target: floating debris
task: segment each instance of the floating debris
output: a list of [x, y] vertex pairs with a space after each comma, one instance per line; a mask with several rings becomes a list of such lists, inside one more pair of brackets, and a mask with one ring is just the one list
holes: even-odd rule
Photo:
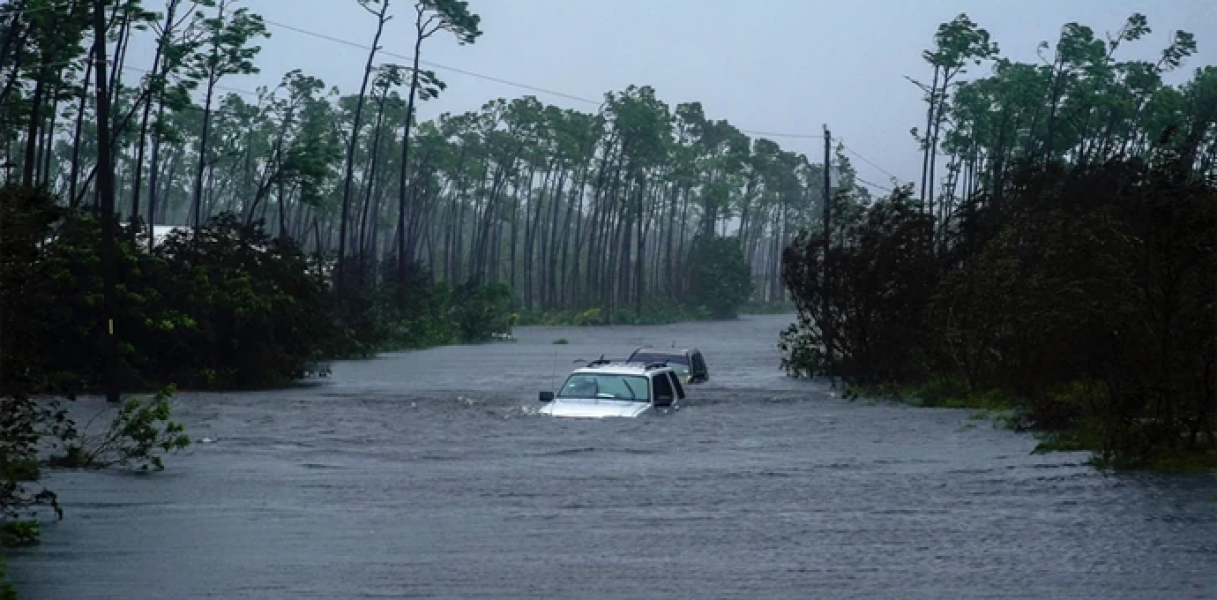
[[502, 417], [505, 419], [509, 419], [519, 417], [530, 417], [539, 416], [540, 407], [530, 404], [522, 405], [514, 406], [506, 410]]

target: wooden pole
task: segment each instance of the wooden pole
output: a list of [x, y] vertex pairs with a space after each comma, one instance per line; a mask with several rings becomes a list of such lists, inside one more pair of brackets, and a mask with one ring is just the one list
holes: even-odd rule
[[110, 114], [111, 110], [107, 76], [105, 0], [95, 0], [93, 15], [94, 48], [93, 57], [96, 62], [95, 77], [98, 154], [97, 177], [101, 222], [101, 253], [103, 272], [103, 310], [105, 322], [102, 349], [104, 361], [103, 383], [107, 402], [117, 403], [120, 399], [120, 389], [118, 379], [118, 342], [115, 329], [117, 262], [115, 239], [115, 198], [114, 175], [111, 152]]
[[824, 343], [826, 362], [826, 371], [831, 385], [835, 389], [835, 382], [833, 378], [833, 344], [834, 328], [829, 314], [830, 304], [828, 295], [830, 271], [829, 264], [829, 254], [831, 247], [831, 230], [832, 210], [831, 187], [831, 134], [825, 123], [823, 127], [824, 133], [823, 208], [824, 248], [822, 265], [823, 269], [821, 291], [821, 331]]

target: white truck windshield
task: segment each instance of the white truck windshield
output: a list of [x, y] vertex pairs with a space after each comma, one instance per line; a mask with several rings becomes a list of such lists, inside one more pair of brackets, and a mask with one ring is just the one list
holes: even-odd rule
[[631, 375], [599, 374], [582, 373], [571, 375], [567, 380], [557, 395], [558, 398], [595, 398], [628, 401], [650, 402], [649, 388], [647, 377]]

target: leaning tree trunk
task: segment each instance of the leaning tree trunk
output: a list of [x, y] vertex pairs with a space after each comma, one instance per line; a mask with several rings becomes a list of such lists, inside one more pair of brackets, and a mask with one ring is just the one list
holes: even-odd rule
[[[144, 103], [137, 148], [132, 199], [131, 218], [132, 230], [134, 235], [134, 227], [138, 218], [143, 175], [144, 155], [147, 142], [148, 125], [153, 101], [161, 102], [163, 93], [149, 94]], [[167, 69], [161, 68], [165, 45], [171, 33], [174, 18], [178, 0], [169, 0], [162, 37], [155, 53], [151, 75], [150, 84], [154, 82], [159, 86], [163, 86], [166, 74]], [[154, 210], [150, 205], [147, 225], [149, 229], [150, 245], [151, 250], [151, 244]], [[150, 188], [155, 188], [155, 183], [150, 181]]]
[[382, 0], [378, 20], [377, 29], [366, 62], [353, 121], [352, 130], [348, 143], [340, 221], [339, 245], [335, 276], [335, 290], [339, 303], [343, 302], [345, 262], [347, 243], [346, 244], [349, 217], [355, 152], [362, 122], [362, 114], [366, 99], [366, 91], [373, 68], [374, 59], [386, 20], [385, 16], [389, 6], [389, 0]]
[[414, 117], [416, 97], [419, 81], [418, 70], [420, 62], [420, 51], [423, 38], [420, 34], [416, 39], [410, 88], [407, 101], [406, 120], [403, 130], [402, 153], [401, 169], [399, 179], [399, 196], [397, 222], [397, 227], [400, 234], [397, 240], [397, 280], [399, 297], [403, 297], [407, 273], [406, 258], [405, 221], [408, 191], [407, 186], [407, 173], [409, 166], [411, 125]]

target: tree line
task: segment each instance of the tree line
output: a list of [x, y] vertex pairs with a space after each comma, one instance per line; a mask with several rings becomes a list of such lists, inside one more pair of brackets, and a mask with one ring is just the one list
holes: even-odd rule
[[[1019, 63], [1000, 57], [987, 32], [963, 15], [941, 26], [925, 58], [934, 75], [926, 95], [928, 128], [917, 137], [925, 147], [925, 179], [933, 180], [940, 159], [946, 166], [941, 187], [904, 188], [873, 204], [842, 193], [833, 199], [834, 220], [828, 230], [808, 230], [784, 251], [783, 276], [798, 304], [800, 317], [782, 336], [783, 365], [792, 375], [836, 375], [857, 389], [912, 396], [925, 404], [1000, 409], [1011, 426], [1035, 430], [1042, 439], [1039, 449], [1090, 450], [1098, 465], [1183, 470], [1217, 468], [1217, 122], [1217, 68], [1202, 66], [1182, 86], [1164, 84], [1164, 73], [1179, 68], [1196, 47], [1192, 35], [1178, 31], [1154, 60], [1116, 60], [1117, 52], [1152, 33], [1145, 17], [1134, 14], [1120, 31], [1101, 40], [1086, 26], [1070, 22], [1055, 46], [1041, 45], [1041, 64]], [[990, 74], [959, 82], [965, 66], [991, 65]]]
[[[1042, 42], [1037, 49], [1038, 63], [1019, 62], [1003, 57], [987, 32], [964, 14], [941, 26], [923, 57], [932, 72], [929, 84], [910, 78], [924, 92], [927, 109], [924, 128], [915, 127], [910, 132], [922, 151], [922, 173], [917, 198], [935, 218], [940, 237], [949, 229], [963, 199], [1003, 188], [1016, 165], [1062, 162], [1083, 167], [1117, 158], [1154, 156], [1173, 149], [1198, 173], [1211, 172], [1217, 165], [1217, 131], [1210, 126], [1217, 117], [1217, 66], [1207, 65], [1194, 69], [1191, 79], [1180, 85], [1168, 85], [1163, 78], [1179, 70], [1198, 48], [1193, 33], [1174, 30], [1165, 46], [1148, 57], [1121, 58], [1121, 53], [1134, 52], [1154, 34], [1145, 15], [1133, 14], [1118, 31], [1100, 36], [1093, 28], [1076, 22], [1065, 24], [1056, 43]], [[970, 68], [987, 65], [989, 73], [966, 79]]]
[[[787, 299], [780, 278], [780, 250], [822, 205], [823, 167], [766, 139], [752, 139], [730, 123], [709, 118], [697, 102], [669, 106], [647, 85], [607, 93], [598, 111], [582, 112], [543, 103], [535, 97], [492, 100], [476, 111], [416, 123], [417, 103], [436, 100], [447, 86], [436, 73], [418, 66], [428, 40], [440, 35], [475, 44], [481, 23], [465, 2], [356, 0], [376, 27], [359, 92], [346, 95], [299, 70], [284, 74], [278, 86], [260, 88], [252, 99], [220, 89], [229, 76], [257, 72], [258, 44], [270, 35], [263, 20], [234, 0], [167, 0], [163, 11], [150, 11], [137, 0], [106, 1], [110, 108], [116, 210], [130, 223], [201, 225], [229, 211], [245, 222], [264, 221], [271, 235], [288, 237], [333, 263], [335, 287], [344, 304], [359, 305], [383, 283], [402, 287], [413, 264], [441, 283], [502, 282], [510, 287], [521, 314], [601, 312], [605, 320], [634, 321], [681, 305], [728, 317], [748, 300], [773, 303]], [[6, 45], [0, 53], [4, 115], [0, 127], [9, 182], [49, 188], [73, 207], [97, 206], [97, 106], [90, 81], [94, 43], [88, 25], [94, 1], [12, 0], [0, 10]], [[754, 282], [695, 282], [692, 274], [719, 272], [694, 263], [726, 254], [694, 250], [721, 237], [733, 240]], [[385, 63], [378, 54], [384, 27], [395, 9], [413, 21], [413, 64]], [[150, 36], [157, 45], [149, 65], [127, 54], [136, 36]], [[717, 296], [694, 296], [703, 289], [729, 289], [731, 302], [710, 308]], [[846, 161], [840, 186], [855, 185]], [[397, 266], [389, 282], [382, 267], [387, 261]], [[127, 85], [130, 72], [144, 73], [138, 84]]]
[[[358, 93], [346, 95], [297, 69], [249, 97], [223, 90], [234, 75], [257, 73], [259, 46], [269, 35], [265, 21], [236, 0], [169, 0], [153, 11], [137, 0], [11, 0], [0, 7], [0, 130], [6, 222], [5, 354], [24, 358], [4, 362], [5, 395], [107, 389], [152, 389], [171, 383], [193, 387], [269, 386], [296, 376], [313, 360], [461, 341], [483, 341], [527, 319], [584, 323], [641, 322], [734, 315], [748, 299], [774, 303], [785, 298], [779, 275], [780, 250], [822, 199], [823, 167], [766, 139], [753, 140], [726, 121], [709, 119], [697, 102], [669, 107], [646, 85], [608, 93], [597, 112], [581, 112], [541, 103], [536, 97], [491, 100], [478, 110], [417, 123], [417, 103], [437, 100], [447, 85], [419, 64], [427, 42], [440, 35], [475, 44], [482, 22], [464, 1], [355, 0], [352, 6], [377, 24]], [[394, 9], [412, 19], [415, 51], [411, 65], [384, 62], [378, 45]], [[187, 226], [169, 238], [151, 233], [149, 223]], [[139, 60], [130, 50], [141, 38], [153, 42], [153, 55]], [[853, 186], [852, 172], [842, 159], [841, 185]]]
[[[0, 354], [0, 518], [30, 540], [27, 512], [56, 498], [36, 484], [40, 446], [67, 439], [63, 465], [94, 462], [71, 416], [40, 400], [42, 394], [74, 395], [103, 389], [112, 401], [123, 391], [172, 388], [247, 388], [280, 385], [330, 358], [364, 356], [380, 350], [488, 340], [527, 319], [609, 324], [735, 315], [746, 301], [777, 303], [786, 297], [779, 274], [781, 249], [822, 203], [823, 166], [706, 115], [698, 102], [667, 106], [648, 85], [610, 92], [596, 111], [582, 112], [544, 103], [534, 97], [491, 100], [475, 111], [418, 122], [418, 103], [438, 100], [447, 86], [435, 72], [419, 67], [428, 42], [442, 36], [475, 44], [482, 21], [459, 0], [351, 0], [376, 25], [358, 93], [342, 92], [297, 69], [249, 97], [225, 90], [233, 76], [256, 73], [260, 45], [270, 35], [264, 20], [236, 0], [166, 0], [155, 9], [137, 0], [9, 0], [0, 5]], [[151, 405], [124, 405], [114, 427], [135, 446], [104, 442], [103, 447], [169, 451], [189, 441], [169, 419], [163, 393]], [[385, 62], [378, 46], [393, 12], [412, 21], [414, 57], [410, 65]], [[839, 158], [839, 186], [855, 185], [847, 161]], [[131, 52], [141, 40], [153, 42], [151, 57]], [[186, 226], [165, 236], [151, 225]]]

